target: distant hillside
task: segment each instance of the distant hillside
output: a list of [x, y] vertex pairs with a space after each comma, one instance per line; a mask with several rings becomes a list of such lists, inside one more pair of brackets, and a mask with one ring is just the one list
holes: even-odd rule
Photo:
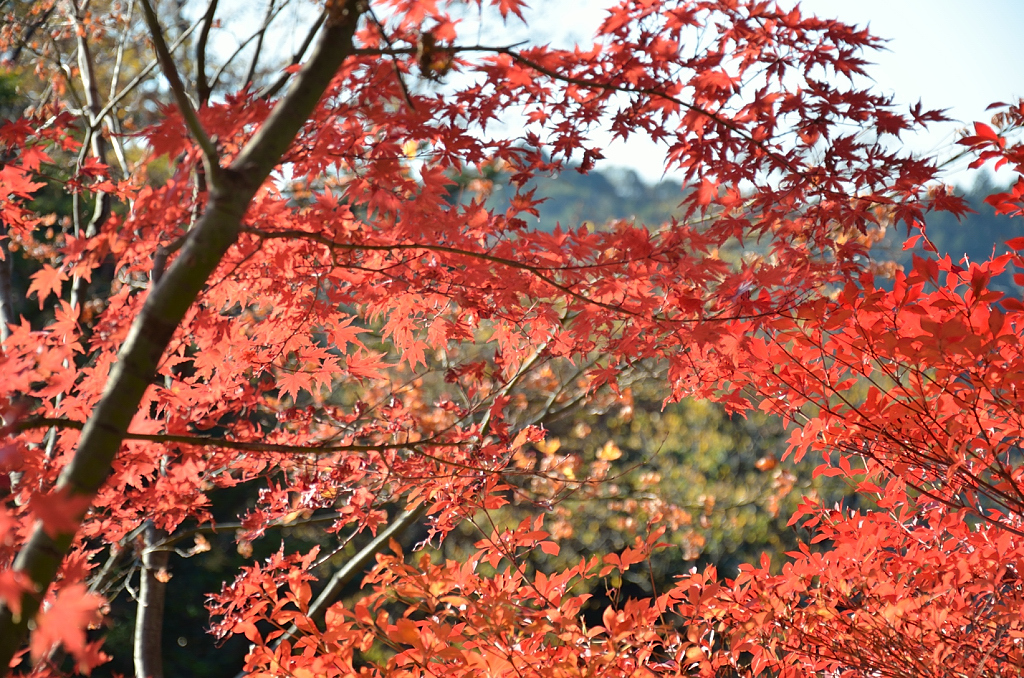
[[[611, 220], [626, 219], [650, 225], [665, 223], [672, 215], [680, 216], [678, 206], [683, 194], [679, 182], [665, 181], [653, 185], [645, 183], [634, 170], [613, 169], [602, 172], [592, 172], [585, 175], [571, 170], [554, 177], [539, 177], [527, 187], [536, 189], [535, 197], [545, 199], [538, 209], [541, 215], [535, 225], [544, 230], [553, 230], [557, 224], [564, 228], [576, 228], [585, 222], [604, 224]], [[498, 180], [488, 204], [494, 208], [506, 203], [509, 189]]]
[[[984, 202], [985, 197], [999, 190], [986, 180], [979, 180], [969, 191], [961, 192], [974, 212], [967, 214], [960, 219], [948, 212], [934, 212], [926, 216], [926, 233], [938, 251], [937, 254], [925, 251], [920, 243], [910, 251], [902, 251], [902, 245], [907, 235], [906, 226], [902, 225], [883, 242], [878, 256], [891, 258], [906, 267], [910, 267], [913, 255], [925, 258], [948, 255], [954, 263], [965, 266], [970, 262], [978, 262], [986, 260], [994, 254], [1006, 253], [1005, 241], [1024, 235], [1024, 220], [997, 215], [992, 207]], [[992, 288], [1019, 298], [1023, 289], [1013, 281], [1012, 276], [1017, 270], [1012, 267], [992, 283]]]
[[929, 214], [926, 221], [928, 235], [940, 252], [947, 253], [956, 261], [966, 255], [969, 261], [981, 261], [991, 257], [994, 247], [997, 254], [1004, 252], [1003, 245], [1008, 239], [1024, 235], [1024, 220], [996, 215], [994, 209], [983, 201], [985, 197], [998, 190], [986, 181], [979, 181], [972, 189], [964, 194], [975, 213], [966, 215], [961, 221], [948, 212]]
[[[536, 187], [536, 197], [546, 199], [538, 208], [541, 215], [535, 226], [549, 231], [559, 224], [564, 228], [575, 228], [585, 222], [603, 224], [614, 219], [628, 219], [650, 225], [661, 224], [672, 216], [682, 216], [679, 203], [683, 196], [682, 186], [678, 182], [663, 181], [653, 185], [643, 182], [635, 171], [623, 169], [613, 169], [582, 175], [572, 170], [553, 177], [539, 177], [531, 187]], [[960, 262], [964, 256], [971, 262], [986, 260], [994, 252], [1001, 253], [1006, 240], [1024, 235], [1024, 221], [996, 215], [992, 207], [984, 202], [984, 198], [996, 189], [989, 183], [980, 180], [965, 196], [974, 212], [958, 220], [953, 214], [942, 212], [929, 214], [926, 220], [928, 236], [942, 255], [949, 254], [953, 262]], [[902, 251], [902, 244], [906, 237], [905, 225], [892, 231], [877, 253], [878, 257], [893, 260], [909, 268], [912, 254], [925, 257], [935, 256], [919, 246], [911, 251]], [[1019, 296], [1022, 289], [1012, 282], [1012, 271], [997, 281], [996, 289]], [[496, 189], [489, 202], [494, 208], [507, 199], [507, 187], [502, 189], [500, 181], [496, 181]]]

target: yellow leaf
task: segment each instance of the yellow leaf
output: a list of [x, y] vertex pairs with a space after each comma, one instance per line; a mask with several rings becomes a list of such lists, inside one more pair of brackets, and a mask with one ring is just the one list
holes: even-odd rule
[[701, 661], [706, 659], [707, 657], [704, 651], [698, 646], [691, 646], [687, 648], [685, 655], [688, 661]]
[[550, 439], [536, 442], [535, 445], [536, 449], [545, 455], [553, 455], [560, 449], [561, 443], [558, 438], [552, 438]]
[[597, 452], [597, 459], [604, 461], [613, 461], [621, 458], [623, 453], [614, 441], [610, 440]]

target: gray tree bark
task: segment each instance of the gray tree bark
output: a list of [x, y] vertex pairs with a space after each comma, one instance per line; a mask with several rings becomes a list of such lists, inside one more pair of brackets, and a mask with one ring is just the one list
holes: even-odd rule
[[167, 585], [161, 574], [166, 572], [170, 553], [165, 549], [153, 549], [154, 545], [159, 544], [165, 535], [156, 529], [152, 524], [148, 524], [144, 532], [144, 548], [142, 556], [142, 572], [137, 604], [133, 652], [136, 678], [163, 678], [162, 643], [162, 631]]

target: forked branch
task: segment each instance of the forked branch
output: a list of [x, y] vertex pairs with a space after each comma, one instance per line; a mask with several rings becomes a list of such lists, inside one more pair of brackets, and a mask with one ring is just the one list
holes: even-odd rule
[[209, 138], [202, 127], [195, 109], [189, 99], [177, 69], [163, 36], [163, 32], [156, 14], [149, 0], [141, 0], [146, 20], [162, 70], [169, 84], [178, 107], [190, 132], [202, 151], [207, 180], [215, 187], [220, 178], [219, 154], [214, 144]]

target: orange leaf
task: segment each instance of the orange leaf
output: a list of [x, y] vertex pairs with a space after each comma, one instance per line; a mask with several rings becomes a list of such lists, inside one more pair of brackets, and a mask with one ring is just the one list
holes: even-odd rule
[[54, 646], [58, 643], [78, 658], [86, 651], [86, 629], [101, 620], [100, 608], [105, 602], [101, 596], [89, 592], [83, 583], [75, 583], [59, 591], [50, 605], [46, 606], [36, 619], [36, 628], [32, 635], [30, 645], [32, 658], [36, 660], [49, 653]]
[[37, 293], [40, 309], [44, 308], [44, 301], [52, 293], [60, 296], [63, 281], [69, 279], [62, 269], [56, 269], [48, 264], [44, 264], [42, 268], [30, 276], [32, 281], [28, 288], [27, 295], [31, 296], [33, 293]]

